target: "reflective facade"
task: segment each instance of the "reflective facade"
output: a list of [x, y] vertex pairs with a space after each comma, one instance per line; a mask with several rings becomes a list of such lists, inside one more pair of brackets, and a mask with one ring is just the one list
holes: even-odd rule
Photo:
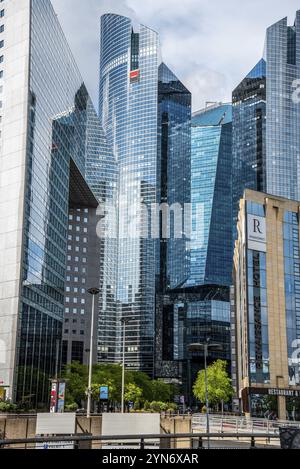
[[293, 98], [293, 94], [297, 86], [295, 80], [300, 80], [300, 11], [297, 11], [294, 26], [288, 26], [287, 17], [269, 27], [267, 31], [264, 57], [233, 92], [233, 161], [234, 173], [233, 178], [234, 226], [237, 218], [239, 200], [242, 196], [245, 188], [261, 191], [280, 196], [298, 200], [300, 196], [299, 171], [299, 162], [300, 138], [298, 130], [300, 123], [300, 106]]
[[[188, 260], [185, 234], [181, 233], [181, 239], [174, 239], [174, 223], [169, 222], [174, 218], [174, 205], [180, 204], [180, 217], [183, 222], [182, 204], [189, 201], [190, 167], [190, 138], [191, 94], [165, 64], [160, 64], [158, 34], [143, 25], [134, 25], [129, 18], [111, 14], [101, 17], [101, 43], [99, 111], [101, 122], [116, 159], [118, 174], [115, 210], [117, 228], [115, 235], [117, 246], [114, 263], [117, 267], [116, 277], [113, 283], [104, 278], [109, 294], [101, 309], [99, 328], [99, 361], [117, 362], [121, 361], [122, 345], [121, 318], [130, 319], [126, 329], [126, 366], [153, 374], [154, 356], [155, 292], [184, 283], [187, 276]], [[169, 204], [171, 208], [170, 220], [166, 223], [171, 239], [160, 240], [163, 235], [162, 223], [160, 219], [160, 204]]]
[[[7, 100], [3, 107], [3, 122], [7, 129], [5, 143], [1, 149], [1, 161], [11, 161], [10, 168], [2, 164], [0, 168], [1, 179], [0, 190], [16, 195], [7, 197], [5, 206], [1, 207], [2, 218], [9, 212], [12, 220], [1, 233], [0, 340], [5, 343], [7, 354], [5, 365], [0, 367], [1, 379], [9, 387], [9, 396], [19, 401], [28, 401], [35, 407], [48, 401], [49, 377], [53, 377], [56, 366], [60, 366], [62, 328], [64, 313], [64, 296], [67, 261], [67, 242], [69, 202], [73, 182], [71, 167], [72, 163], [83, 179], [87, 173], [100, 199], [106, 186], [98, 180], [101, 163], [109, 152], [94, 109], [50, 1], [46, 0], [22, 0], [7, 2], [7, 74], [3, 76]], [[22, 132], [14, 136], [8, 129], [13, 126], [20, 130], [13, 117], [22, 120]], [[22, 51], [20, 65], [16, 67], [14, 49]], [[6, 179], [10, 170], [11, 189], [5, 188], [2, 181]], [[22, 30], [23, 36], [16, 41], [16, 28]], [[24, 96], [18, 106], [14, 96]], [[85, 181], [76, 190], [85, 192]], [[87, 171], [86, 167], [87, 161], [95, 163]], [[11, 233], [11, 229], [16, 230], [16, 237]], [[4, 268], [3, 262], [12, 266]], [[17, 206], [13, 200], [18, 196]], [[6, 278], [2, 274], [6, 270]], [[102, 154], [101, 143], [104, 147]]]
[[101, 18], [101, 42], [99, 112], [102, 124], [118, 165], [117, 234], [117, 254], [114, 263], [117, 267], [117, 274], [115, 284], [107, 285], [108, 292], [106, 299], [108, 308], [103, 306], [101, 310], [99, 329], [99, 360], [121, 361], [121, 317], [131, 318], [126, 332], [127, 342], [127, 366], [152, 373], [153, 365], [154, 314], [155, 298], [155, 241], [143, 235], [146, 222], [141, 203], [147, 207], [156, 202], [157, 172], [157, 126], [158, 104], [157, 98], [158, 78], [158, 60], [159, 46], [157, 33], [142, 25], [135, 31], [130, 19], [108, 13]]
[[[190, 268], [190, 261], [189, 246], [190, 234], [186, 228], [187, 220], [184, 216], [189, 214], [189, 208], [184, 204], [189, 204], [191, 199], [191, 94], [187, 89], [167, 66], [163, 63], [159, 66], [158, 87], [158, 172], [157, 199], [162, 206], [167, 203], [171, 212], [167, 223], [170, 233], [169, 239], [163, 239], [163, 233], [161, 232], [159, 256], [157, 254], [158, 268], [158, 278], [157, 291], [163, 292], [167, 289], [178, 288], [184, 284], [189, 276]], [[183, 236], [176, 238], [175, 227], [178, 220]]]
[[191, 265], [189, 277], [185, 284], [189, 287], [203, 285], [217, 285], [230, 286], [232, 270], [232, 162], [232, 110], [231, 105], [221, 104], [209, 107], [193, 115], [192, 124], [191, 181], [192, 218], [191, 255]]
[[245, 188], [261, 191], [266, 191], [266, 80], [266, 62], [262, 58], [254, 68], [233, 92], [233, 186], [233, 212], [234, 220], [233, 224], [234, 236], [236, 236], [236, 226], [239, 202]]
[[187, 289], [174, 290], [166, 293], [157, 307], [156, 326], [156, 354], [155, 371], [156, 377], [166, 379], [171, 381], [176, 380], [183, 385], [183, 391], [186, 403], [193, 404], [192, 385], [195, 381], [198, 372], [204, 368], [204, 358], [203, 351], [195, 352], [189, 352], [189, 344], [202, 343], [208, 338], [222, 346], [222, 350], [209, 350], [208, 362], [211, 363], [218, 359], [226, 360], [230, 364], [231, 355], [230, 350], [230, 304], [229, 291], [227, 287], [206, 285]]
[[300, 9], [296, 14], [294, 26], [288, 26], [287, 17], [271, 26], [267, 31], [265, 52], [267, 65], [267, 93], [266, 156], [266, 169], [267, 177], [266, 192], [295, 200], [300, 200], [299, 160], [300, 142], [300, 135], [298, 131], [300, 124], [300, 110], [299, 103], [293, 101], [292, 96], [294, 89], [293, 82], [300, 79]]
[[197, 372], [204, 367], [203, 352], [193, 353], [188, 351], [189, 344], [203, 342], [208, 337], [222, 345], [222, 352], [211, 351], [209, 355], [209, 362], [221, 357], [230, 363], [230, 315], [229, 286], [231, 282], [232, 260], [232, 191], [231, 187], [232, 167], [232, 144], [231, 105], [220, 104], [209, 107], [193, 115], [191, 123], [191, 167], [190, 192], [191, 208], [190, 219], [192, 227], [189, 236], [190, 241], [186, 246], [186, 259], [187, 271], [182, 270], [185, 265], [181, 260], [182, 272], [186, 276], [184, 282], [166, 290], [157, 305], [156, 326], [156, 377], [168, 379], [176, 379], [183, 384], [186, 401], [192, 404], [192, 384], [195, 380]]
[[296, 385], [300, 386], [300, 369], [298, 357], [295, 356], [295, 346], [300, 343], [300, 261], [299, 238], [299, 214], [289, 211], [285, 211], [284, 215], [283, 228], [284, 258], [285, 267], [284, 271], [285, 279], [285, 303], [286, 311], [287, 333], [288, 357], [289, 385]]

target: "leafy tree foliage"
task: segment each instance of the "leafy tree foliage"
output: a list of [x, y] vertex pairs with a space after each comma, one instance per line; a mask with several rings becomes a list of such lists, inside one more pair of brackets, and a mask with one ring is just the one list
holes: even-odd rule
[[[126, 391], [125, 400], [134, 402], [138, 401], [142, 404], [146, 401], [150, 402], [154, 401], [173, 402], [175, 393], [178, 393], [176, 386], [167, 384], [160, 380], [151, 380], [147, 374], [141, 372], [125, 370], [125, 383]], [[94, 399], [98, 401], [99, 395], [99, 390], [101, 386], [109, 386], [109, 397], [110, 401], [119, 404], [121, 400], [122, 374], [122, 367], [118, 365], [102, 364], [104, 365], [94, 365], [92, 371], [92, 394]], [[79, 407], [86, 398], [86, 394], [88, 385], [88, 367], [77, 362], [66, 366], [62, 376], [67, 381], [66, 392], [66, 404], [69, 405], [76, 403]]]
[[[209, 404], [216, 404], [225, 403], [229, 401], [233, 395], [234, 391], [232, 386], [231, 381], [226, 369], [227, 365], [226, 361], [218, 360], [207, 368], [208, 394]], [[198, 376], [193, 388], [194, 395], [201, 403], [205, 404], [205, 371], [203, 370], [198, 373]]]

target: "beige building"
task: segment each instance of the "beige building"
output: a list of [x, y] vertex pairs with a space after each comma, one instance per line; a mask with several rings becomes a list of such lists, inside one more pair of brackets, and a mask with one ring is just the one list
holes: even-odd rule
[[272, 413], [280, 419], [300, 419], [300, 281], [299, 224], [300, 202], [280, 198], [246, 189], [240, 204], [238, 227], [238, 240], [235, 245], [234, 268], [236, 331], [235, 341], [237, 385], [243, 411], [257, 417], [267, 416]]

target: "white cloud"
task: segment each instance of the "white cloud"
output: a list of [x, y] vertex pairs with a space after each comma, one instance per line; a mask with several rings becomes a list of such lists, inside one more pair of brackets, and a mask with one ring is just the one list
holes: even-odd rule
[[189, 88], [193, 94], [193, 108], [198, 109], [204, 105], [205, 101], [230, 100], [232, 90], [262, 56], [266, 27], [287, 15], [292, 25], [296, 10], [299, 9], [299, 0], [243, 0], [87, 0], [52, 0], [66, 34], [88, 87], [96, 104], [97, 100], [99, 51], [99, 19], [101, 14], [109, 12], [117, 13], [132, 17], [154, 29], [160, 33], [163, 59], [174, 72]]

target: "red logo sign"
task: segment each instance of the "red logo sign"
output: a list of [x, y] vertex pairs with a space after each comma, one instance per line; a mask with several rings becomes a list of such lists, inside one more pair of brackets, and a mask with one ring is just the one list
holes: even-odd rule
[[131, 71], [130, 74], [130, 80], [133, 81], [138, 81], [140, 77], [140, 70], [133, 70], [135, 71]]

